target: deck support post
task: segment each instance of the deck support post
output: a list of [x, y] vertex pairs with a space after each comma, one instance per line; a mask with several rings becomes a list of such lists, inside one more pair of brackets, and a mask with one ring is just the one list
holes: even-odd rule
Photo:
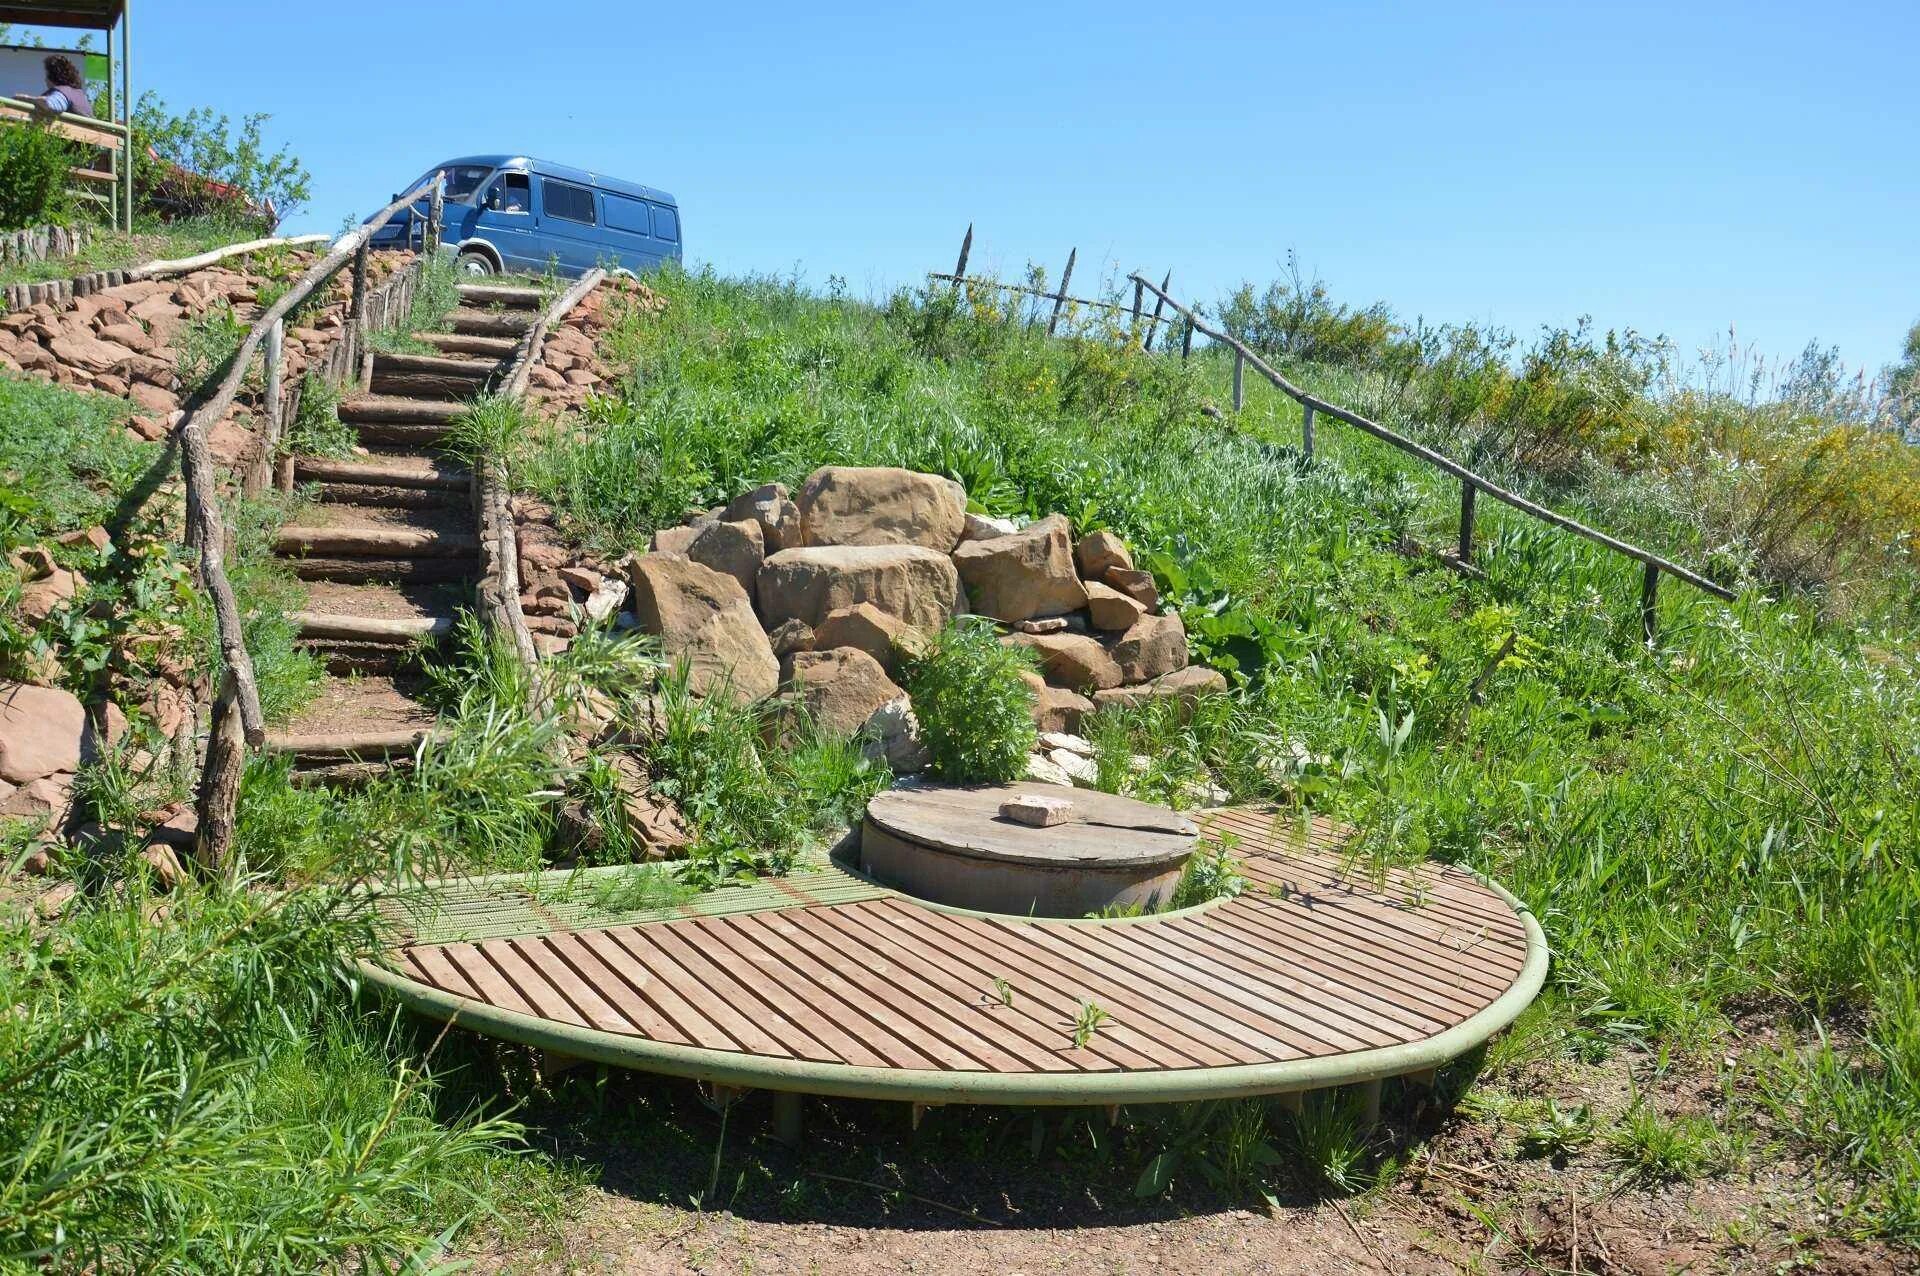
[[942, 1105], [916, 1101], [911, 1103], [910, 1122], [910, 1128], [917, 1131], [920, 1127], [925, 1113], [931, 1108]]
[[1302, 1115], [1304, 1111], [1305, 1091], [1291, 1091], [1275, 1096], [1278, 1103], [1282, 1110], [1296, 1117]]
[[1378, 1126], [1380, 1120], [1383, 1083], [1377, 1078], [1361, 1083], [1360, 1087], [1362, 1102], [1362, 1118], [1365, 1129], [1370, 1132]]
[[796, 1091], [776, 1091], [771, 1094], [772, 1105], [773, 1136], [777, 1142], [789, 1147], [798, 1146], [804, 1137], [805, 1125], [804, 1096]]
[[1402, 1080], [1408, 1084], [1431, 1090], [1437, 1086], [1438, 1068], [1426, 1068], [1405, 1074]]

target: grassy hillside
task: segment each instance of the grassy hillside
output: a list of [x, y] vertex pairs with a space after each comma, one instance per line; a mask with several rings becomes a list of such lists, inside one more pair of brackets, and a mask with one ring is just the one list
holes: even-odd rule
[[[1154, 757], [1148, 789], [1168, 795], [1206, 774], [1241, 798], [1276, 798], [1358, 823], [1368, 852], [1390, 862], [1429, 856], [1479, 867], [1510, 885], [1541, 916], [1557, 956], [1545, 1002], [1496, 1053], [1501, 1060], [1623, 1058], [1650, 1084], [1678, 1056], [1717, 1078], [1712, 1115], [1724, 1132], [1675, 1172], [1758, 1164], [1784, 1149], [1815, 1156], [1844, 1231], [1920, 1237], [1920, 996], [1909, 929], [1920, 908], [1915, 652], [1904, 634], [1823, 620], [1815, 600], [1750, 588], [1730, 607], [1670, 583], [1661, 596], [1659, 648], [1640, 642], [1636, 565], [1482, 502], [1483, 583], [1461, 578], [1415, 548], [1451, 542], [1458, 488], [1391, 450], [1327, 423], [1317, 464], [1302, 464], [1295, 411], [1272, 395], [1255, 394], [1240, 418], [1213, 419], [1201, 405], [1227, 401], [1225, 360], [1130, 354], [1097, 334], [1051, 343], [977, 299], [899, 296], [882, 312], [776, 284], [670, 276], [667, 313], [624, 331], [634, 376], [596, 408], [590, 429], [529, 450], [520, 471], [587, 543], [624, 551], [657, 525], [768, 479], [794, 483], [819, 464], [896, 464], [951, 474], [991, 514], [1069, 513], [1080, 531], [1110, 526], [1145, 553], [1206, 659], [1236, 674], [1238, 693], [1189, 725], [1138, 718], [1099, 729], [1106, 744]], [[1699, 540], [1686, 524], [1561, 475], [1550, 499], [1603, 525], [1633, 509], [1631, 532], [1684, 556]], [[1303, 363], [1293, 371], [1335, 402], [1364, 396], [1359, 375]], [[1658, 1136], [1701, 1143], [1702, 1129], [1676, 1117]]]

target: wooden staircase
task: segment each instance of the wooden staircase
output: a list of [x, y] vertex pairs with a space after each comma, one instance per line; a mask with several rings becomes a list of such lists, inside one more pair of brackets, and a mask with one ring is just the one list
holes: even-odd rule
[[375, 354], [369, 390], [341, 400], [337, 417], [353, 429], [365, 453], [349, 459], [295, 457], [294, 481], [318, 497], [295, 524], [280, 529], [273, 548], [308, 586], [307, 608], [295, 614], [300, 644], [320, 657], [328, 673], [325, 688], [285, 732], [270, 735], [267, 747], [291, 756], [297, 781], [354, 784], [409, 761], [434, 721], [422, 699], [416, 657], [421, 646], [440, 644], [452, 633], [457, 610], [472, 605], [480, 554], [472, 475], [444, 450], [465, 404], [503, 380], [522, 334], [536, 321], [543, 298], [539, 290], [465, 284], [446, 332], [421, 336], [439, 354]]

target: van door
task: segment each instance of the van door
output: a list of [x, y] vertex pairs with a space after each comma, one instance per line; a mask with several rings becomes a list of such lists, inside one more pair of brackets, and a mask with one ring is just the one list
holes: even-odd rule
[[500, 252], [505, 270], [537, 272], [545, 267], [544, 257], [537, 253], [530, 177], [525, 172], [501, 172], [483, 192], [471, 235], [489, 243]]
[[656, 241], [655, 247], [660, 256], [655, 264], [656, 268], [669, 260], [677, 262], [682, 259], [680, 222], [677, 209], [657, 204], [651, 206], [653, 235]]
[[537, 217], [541, 253], [552, 255], [563, 273], [576, 277], [594, 266], [604, 250], [600, 232], [596, 193], [590, 188], [544, 176], [540, 178], [540, 206]]

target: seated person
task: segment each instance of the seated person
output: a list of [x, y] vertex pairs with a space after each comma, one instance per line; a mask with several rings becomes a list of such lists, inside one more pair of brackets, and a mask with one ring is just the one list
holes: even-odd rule
[[48, 90], [36, 100], [49, 114], [72, 113], [92, 117], [93, 107], [85, 90], [82, 74], [70, 58], [57, 54], [46, 57], [43, 64]]

